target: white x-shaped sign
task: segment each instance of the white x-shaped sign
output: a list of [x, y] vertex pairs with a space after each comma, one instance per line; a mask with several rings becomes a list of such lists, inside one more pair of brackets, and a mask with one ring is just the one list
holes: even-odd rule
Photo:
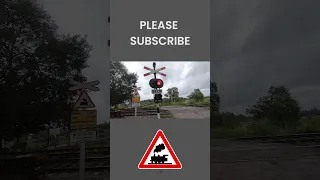
[[135, 91], [141, 90], [141, 87], [133, 87], [132, 90]]
[[99, 88], [95, 86], [97, 85], [101, 82], [97, 80], [95, 81], [85, 83], [81, 83], [76, 81], [71, 81], [70, 83], [74, 85], [76, 86], [74, 86], [69, 88], [70, 91], [73, 91], [83, 89], [88, 89], [94, 91], [99, 91]]
[[144, 76], [148, 76], [148, 75], [156, 73], [162, 75], [162, 76], [166, 76], [166, 74], [159, 72], [167, 68], [164, 67], [154, 70], [145, 66], [144, 65], [144, 69], [151, 71], [149, 73], [145, 73]]

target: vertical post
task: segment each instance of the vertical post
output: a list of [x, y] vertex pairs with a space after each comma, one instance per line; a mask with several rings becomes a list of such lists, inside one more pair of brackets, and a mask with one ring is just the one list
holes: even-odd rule
[[81, 142], [80, 147], [80, 155], [79, 170], [79, 180], [85, 180], [85, 148], [86, 150], [85, 143], [83, 142]]
[[137, 118], [137, 106], [135, 106], [135, 118]]
[[159, 103], [156, 103], [157, 107], [157, 119], [160, 119], [160, 114]]
[[[158, 102], [154, 102], [156, 103], [157, 111], [157, 119], [160, 119], [160, 115], [159, 104]], [[156, 64], [157, 63], [153, 62], [153, 67], [155, 71], [156, 69]], [[154, 78], [157, 79], [156, 77], [156, 73], [154, 73]], [[154, 88], [155, 91], [157, 88]], [[155, 93], [154, 98], [156, 95]]]

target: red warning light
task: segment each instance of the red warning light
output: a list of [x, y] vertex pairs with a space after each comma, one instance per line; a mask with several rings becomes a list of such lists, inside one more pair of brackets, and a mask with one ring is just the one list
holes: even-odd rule
[[163, 80], [158, 80], [157, 83], [158, 86], [161, 86], [163, 82], [161, 81]]

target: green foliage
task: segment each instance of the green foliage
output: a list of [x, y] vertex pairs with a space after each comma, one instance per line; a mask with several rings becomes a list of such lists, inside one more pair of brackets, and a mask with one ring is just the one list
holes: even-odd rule
[[210, 84], [210, 115], [211, 119], [210, 123], [211, 127], [219, 126], [222, 125], [222, 121], [220, 113], [220, 97], [218, 93], [218, 88], [216, 82], [211, 81]]
[[311, 133], [320, 132], [320, 116], [313, 116], [315, 117], [302, 118], [299, 122], [297, 128], [293, 128], [289, 126], [285, 127], [286, 128], [281, 128], [277, 126], [271, 121], [267, 119], [261, 119], [252, 121], [248, 120], [246, 122], [233, 124], [229, 121], [231, 125], [227, 126], [219, 126], [212, 128], [212, 138], [232, 138], [250, 136], [258, 136], [279, 135], [283, 134], [306, 133]]
[[[208, 106], [210, 102], [210, 98], [209, 97], [205, 97], [203, 102], [197, 102], [193, 100], [189, 100], [185, 98], [181, 97], [178, 97], [175, 102], [171, 102], [169, 99], [165, 98], [163, 100], [160, 104], [160, 106], [176, 106], [193, 105], [203, 105]], [[145, 100], [140, 102], [142, 108], [143, 107], [155, 107], [155, 104], [153, 100]]]
[[260, 98], [259, 99], [256, 104], [247, 108], [246, 113], [256, 119], [266, 118], [270, 120], [275, 125], [282, 128], [288, 126], [292, 127], [296, 127], [299, 119], [300, 119], [300, 107], [298, 101], [292, 98], [291, 94], [285, 87], [281, 86], [277, 87], [271, 86], [268, 91], [268, 95]]
[[216, 82], [210, 82], [210, 98], [211, 108], [212, 112], [216, 112], [215, 113], [219, 114], [220, 108], [220, 97], [218, 93], [218, 88]]
[[239, 127], [229, 128], [220, 127], [212, 128], [211, 131], [211, 137], [214, 138], [233, 138], [245, 136], [245, 131], [242, 127], [238, 126]]
[[186, 98], [180, 97], [179, 97], [175, 99], [175, 102], [180, 103], [186, 101]]
[[305, 132], [307, 133], [320, 132], [320, 116], [314, 116], [312, 117], [302, 118], [300, 122], [300, 126], [298, 128], [298, 132], [302, 133]]
[[203, 102], [204, 100], [204, 96], [202, 92], [201, 93], [200, 89], [194, 89], [194, 91], [187, 97], [191, 100], [193, 100], [197, 102]]
[[177, 87], [171, 87], [173, 88], [169, 88], [168, 87], [167, 92], [164, 96], [169, 98], [170, 102], [176, 102], [177, 98], [179, 98], [179, 92]]
[[137, 74], [133, 73], [129, 73], [127, 69], [121, 62], [113, 61], [111, 62], [110, 71], [110, 101], [111, 106], [115, 106], [120, 104], [126, 101], [131, 99], [131, 90], [132, 90], [131, 86], [137, 82], [138, 78]]
[[255, 121], [246, 127], [247, 131], [247, 135], [260, 136], [275, 135], [279, 133], [279, 128], [272, 123], [271, 122], [270, 120], [266, 119], [261, 119], [263, 120], [259, 120]]
[[73, 99], [73, 94], [68, 91], [71, 80], [83, 82], [87, 79], [81, 74], [82, 70], [87, 67], [86, 61], [89, 58], [92, 47], [87, 42], [86, 37], [66, 35], [59, 35], [57, 31], [58, 27], [46, 12], [31, 1], [26, 0], [20, 1], [5, 0], [0, 5], [0, 73], [0, 93], [2, 96], [0, 119], [0, 137], [4, 137], [7, 140], [29, 133], [37, 132], [43, 128], [43, 124], [67, 118], [69, 118], [67, 112], [72, 108], [70, 103]]

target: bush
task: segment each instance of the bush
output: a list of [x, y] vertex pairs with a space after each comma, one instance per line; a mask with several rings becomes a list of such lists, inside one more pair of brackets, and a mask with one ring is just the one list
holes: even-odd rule
[[211, 129], [211, 137], [214, 138], [232, 138], [241, 137], [246, 135], [246, 133], [243, 127], [239, 126], [240, 127], [230, 128], [219, 127]]
[[315, 117], [302, 118], [300, 121], [300, 126], [298, 128], [298, 132], [301, 133], [307, 133], [320, 132], [320, 116], [313, 116]]
[[275, 135], [279, 133], [279, 128], [272, 124], [269, 120], [265, 119], [261, 120], [254, 121], [250, 126], [249, 124], [247, 127], [248, 135], [260, 136]]

